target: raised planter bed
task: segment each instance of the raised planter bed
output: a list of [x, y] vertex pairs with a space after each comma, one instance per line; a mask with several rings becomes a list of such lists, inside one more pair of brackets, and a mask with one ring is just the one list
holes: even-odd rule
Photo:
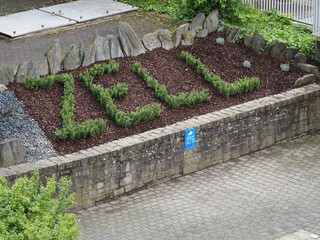
[[[60, 116], [61, 104], [61, 99], [63, 95], [63, 86], [58, 84], [46, 89], [30, 90], [26, 89], [23, 84], [13, 83], [8, 86], [24, 104], [25, 111], [35, 119], [44, 131], [54, 147], [59, 152], [65, 154], [74, 152], [128, 136], [188, 119], [191, 117], [215, 111], [252, 100], [286, 91], [292, 89], [296, 80], [306, 74], [294, 66], [288, 72], [283, 72], [280, 68], [281, 60], [255, 50], [240, 43], [226, 43], [222, 46], [215, 43], [215, 38], [225, 36], [217, 31], [205, 38], [198, 38], [193, 46], [180, 46], [172, 50], [158, 49], [136, 57], [119, 58], [115, 60], [120, 66], [119, 72], [112, 74], [105, 74], [95, 79], [95, 83], [100, 84], [108, 89], [116, 83], [128, 83], [129, 92], [125, 96], [115, 99], [115, 103], [120, 110], [127, 112], [134, 111], [136, 107], [143, 106], [152, 103], [158, 103], [162, 105], [163, 110], [159, 117], [152, 121], [142, 122], [136, 126], [127, 128], [120, 127], [115, 124], [114, 120], [107, 116], [105, 108], [101, 106], [90, 90], [79, 79], [79, 74], [85, 72], [88, 68], [80, 68], [70, 72], [75, 78], [75, 119], [79, 122], [92, 119], [106, 119], [107, 127], [101, 134], [87, 139], [67, 140], [61, 140], [54, 134], [56, 129], [62, 127], [62, 121]], [[246, 77], [257, 77], [261, 80], [259, 89], [227, 98], [218, 93], [213, 86], [199, 75], [180, 58], [181, 51], [187, 51], [200, 59], [214, 73], [218, 75], [226, 82], [233, 82], [238, 79]], [[158, 82], [166, 87], [171, 94], [177, 95], [182, 92], [189, 92], [193, 90], [199, 90], [208, 89], [211, 96], [209, 101], [177, 109], [173, 109], [155, 96], [152, 90], [147, 88], [147, 84], [136, 74], [131, 71], [130, 66], [137, 61], [141, 62], [142, 66], [147, 69]], [[249, 60], [252, 65], [250, 69], [242, 66], [244, 60]]]
[[[320, 129], [320, 87], [316, 84], [294, 89], [295, 81], [306, 74], [299, 68], [291, 66], [290, 71], [284, 71], [279, 66], [287, 61], [253, 49], [240, 43], [217, 44], [216, 38], [225, 37], [223, 32], [213, 32], [208, 37], [196, 39], [192, 46], [181, 46], [168, 50], [159, 48], [141, 55], [114, 59], [120, 68], [115, 71], [93, 73], [98, 69], [92, 65], [69, 71], [68, 83], [74, 84], [74, 100], [67, 102], [66, 109], [74, 109], [74, 115], [66, 119], [61, 119], [60, 113], [63, 96], [70, 96], [65, 91], [66, 82], [59, 78], [48, 84], [46, 89], [29, 90], [21, 83], [10, 83], [8, 86], [24, 104], [24, 110], [37, 121], [56, 150], [64, 155], [29, 164], [23, 164], [0, 169], [0, 176], [5, 176], [11, 183], [16, 178], [23, 175], [30, 175], [34, 168], [39, 168], [42, 175], [70, 176], [73, 181], [72, 190], [76, 192], [78, 207], [87, 207], [110, 198], [165, 180], [178, 177], [269, 146], [304, 133]], [[91, 137], [73, 140], [63, 139], [55, 131], [64, 128], [71, 122], [71, 126], [92, 119], [101, 119], [107, 123], [103, 131]], [[150, 104], [161, 106], [161, 113], [155, 115], [147, 121], [143, 118], [132, 121], [134, 126], [123, 127], [119, 118], [132, 117], [130, 121], [137, 116], [131, 112]], [[197, 143], [195, 149], [184, 151], [184, 131], [195, 127], [197, 131]], [[240, 87], [243, 92], [238, 92], [232, 83], [244, 78], [257, 79], [259, 84], [254, 80], [254, 87]], [[185, 101], [192, 90], [209, 94], [210, 100], [204, 94], [199, 101]], [[205, 65], [188, 63], [181, 55], [181, 51], [187, 51]], [[169, 104], [176, 99], [180, 99], [184, 104]], [[87, 71], [89, 80], [79, 76]], [[115, 84], [123, 84], [118, 89], [121, 93], [115, 91]], [[187, 33], [182, 42], [192, 39]], [[138, 61], [143, 68], [143, 72], [138, 70]], [[187, 93], [180, 98], [180, 93]], [[110, 103], [114, 107], [110, 111]]]

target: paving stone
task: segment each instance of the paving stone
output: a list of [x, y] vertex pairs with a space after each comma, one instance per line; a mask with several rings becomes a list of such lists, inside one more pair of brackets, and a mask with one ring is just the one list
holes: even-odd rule
[[[173, 181], [166, 182], [125, 197], [125, 201], [121, 201], [122, 197], [107, 204], [99, 205], [99, 209], [93, 210], [82, 210], [78, 215], [81, 220], [79, 226], [82, 233], [81, 239], [131, 239], [152, 239], [200, 239], [217, 240], [224, 239], [229, 240], [233, 239], [240, 240], [248, 239], [261, 240], [274, 240], [296, 232], [301, 228], [315, 235], [320, 235], [320, 212], [318, 211], [320, 203], [320, 179], [319, 175], [320, 159], [320, 133], [318, 132], [291, 141], [279, 144], [259, 152], [254, 153], [178, 178]], [[119, 192], [123, 193], [124, 188], [115, 189], [115, 196]], [[128, 184], [131, 182], [130, 175], [124, 175]], [[90, 215], [85, 214], [90, 211]]]

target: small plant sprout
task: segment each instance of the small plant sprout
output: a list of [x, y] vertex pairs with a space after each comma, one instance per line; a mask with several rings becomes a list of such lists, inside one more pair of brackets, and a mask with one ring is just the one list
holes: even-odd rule
[[225, 39], [221, 37], [220, 37], [216, 39], [216, 43], [219, 45], [224, 45], [225, 41]]
[[251, 62], [247, 60], [246, 59], [243, 63], [243, 67], [248, 68], [252, 67], [251, 66]]
[[283, 72], [288, 72], [290, 70], [290, 66], [291, 65], [282, 63], [281, 62], [280, 67]]

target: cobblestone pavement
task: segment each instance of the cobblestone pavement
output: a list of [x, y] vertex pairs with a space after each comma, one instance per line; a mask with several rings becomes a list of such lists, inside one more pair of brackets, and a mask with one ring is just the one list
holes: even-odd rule
[[138, 240], [146, 239], [150, 240], [157, 239], [161, 240], [186, 239], [230, 240], [234, 239], [245, 240], [258, 240], [275, 239], [302, 229], [320, 235], [320, 132], [299, 138], [290, 142], [282, 143], [272, 147], [207, 169], [133, 194], [77, 213], [80, 220], [79, 224], [82, 235], [81, 239], [116, 239], [120, 240], [133, 239]]
[[125, 21], [131, 25], [140, 38], [146, 33], [150, 33], [159, 29], [173, 29], [180, 25], [182, 22], [174, 20], [166, 15], [159, 14], [148, 12], [135, 11], [135, 12], [121, 14], [95, 21], [83, 24], [79, 24], [45, 32], [40, 34], [36, 34], [18, 39], [11, 39], [0, 36], [0, 65], [7, 65], [16, 66], [20, 63], [32, 59], [40, 59], [51, 44], [54, 39], [59, 39], [62, 46], [62, 51], [67, 51], [68, 46], [72, 44], [78, 44], [81, 40], [85, 46], [89, 45], [92, 41], [96, 32], [97, 31], [101, 36], [105, 36], [108, 34], [118, 35], [117, 31], [118, 21]]

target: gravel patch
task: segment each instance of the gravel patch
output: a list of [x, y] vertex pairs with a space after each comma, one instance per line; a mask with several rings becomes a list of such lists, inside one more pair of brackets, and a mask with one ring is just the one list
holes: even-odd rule
[[[34, 162], [46, 158], [56, 156], [58, 155], [53, 149], [50, 143], [38, 125], [29, 115], [25, 114], [22, 108], [22, 102], [19, 102], [12, 91], [7, 91], [3, 92], [0, 92], [0, 141], [1, 141], [13, 138], [20, 138], [24, 147], [26, 151], [26, 155], [24, 159], [25, 162]], [[3, 117], [3, 114], [7, 112], [12, 106], [16, 106], [16, 109], [11, 116], [7, 117]]]

